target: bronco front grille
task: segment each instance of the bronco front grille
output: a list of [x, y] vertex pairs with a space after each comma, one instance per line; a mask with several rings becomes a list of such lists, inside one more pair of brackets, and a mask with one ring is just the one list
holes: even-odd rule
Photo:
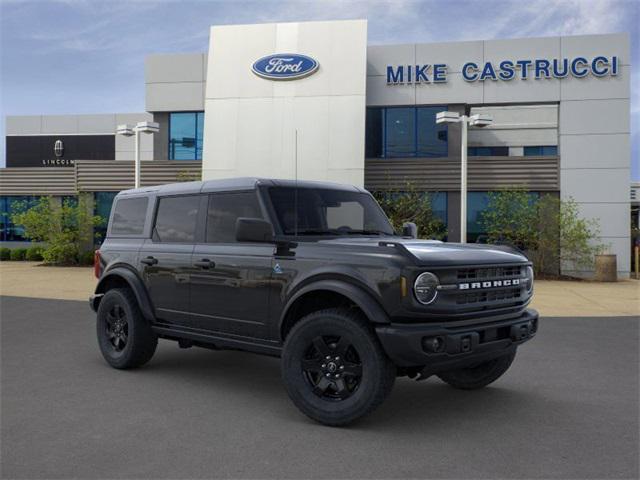
[[477, 280], [493, 278], [499, 279], [508, 278], [516, 278], [521, 276], [523, 266], [508, 266], [504, 267], [474, 268], [459, 269], [457, 272], [457, 280]]
[[456, 302], [458, 305], [477, 304], [521, 299], [521, 288], [509, 288], [482, 292], [482, 291], [459, 294], [456, 297]]

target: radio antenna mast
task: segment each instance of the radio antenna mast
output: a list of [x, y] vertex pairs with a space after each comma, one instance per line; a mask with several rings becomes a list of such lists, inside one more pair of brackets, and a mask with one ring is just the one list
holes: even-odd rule
[[297, 239], [298, 235], [298, 132], [297, 127], [294, 132], [294, 140], [295, 144], [294, 149], [294, 158], [295, 162], [294, 171], [295, 180], [294, 197], [294, 234]]

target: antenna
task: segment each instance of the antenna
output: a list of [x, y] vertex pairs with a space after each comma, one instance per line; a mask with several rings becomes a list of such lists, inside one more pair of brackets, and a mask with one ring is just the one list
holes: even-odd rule
[[294, 150], [294, 158], [295, 162], [294, 171], [295, 180], [294, 195], [294, 235], [297, 239], [298, 235], [298, 132], [297, 127], [294, 131], [294, 139], [295, 143]]

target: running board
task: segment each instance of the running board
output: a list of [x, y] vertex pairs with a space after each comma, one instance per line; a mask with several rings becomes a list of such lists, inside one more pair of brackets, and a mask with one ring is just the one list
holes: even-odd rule
[[227, 349], [247, 351], [272, 356], [281, 356], [282, 347], [254, 341], [248, 339], [232, 338], [211, 333], [197, 332], [179, 328], [153, 325], [152, 330], [160, 337], [178, 340], [183, 339], [191, 340], [194, 344], [199, 343], [211, 345], [219, 349]]

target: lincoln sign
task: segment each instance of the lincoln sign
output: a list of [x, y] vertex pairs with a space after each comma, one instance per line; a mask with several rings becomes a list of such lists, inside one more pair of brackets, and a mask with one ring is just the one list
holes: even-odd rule
[[[599, 77], [614, 76], [618, 75], [620, 66], [619, 56], [596, 56], [592, 58], [581, 57], [554, 59], [505, 60], [498, 62], [465, 62], [461, 69], [462, 77], [466, 82], [487, 81], [508, 81], [515, 80], [563, 78], [570, 76], [577, 78], [583, 78], [589, 76]], [[387, 66], [386, 73], [387, 84], [418, 84], [443, 83], [447, 82], [448, 65], [441, 64], [391, 65]]]

